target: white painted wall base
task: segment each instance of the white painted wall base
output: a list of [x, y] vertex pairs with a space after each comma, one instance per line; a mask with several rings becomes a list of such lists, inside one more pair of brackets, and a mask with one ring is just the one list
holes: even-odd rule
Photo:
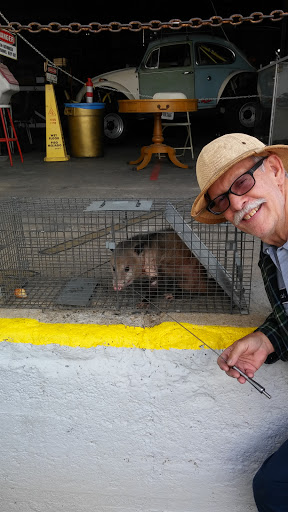
[[287, 366], [281, 362], [260, 369], [256, 378], [273, 397], [270, 401], [246, 384], [241, 386], [218, 369], [215, 356], [211, 351], [165, 350], [155, 351], [121, 348], [109, 348], [82, 349], [62, 347], [57, 345], [35, 346], [2, 342], [0, 346], [0, 426], [1, 430], [0, 443], [0, 509], [4, 512], [229, 512], [256, 511], [251, 488], [252, 478], [260, 463], [287, 438], [288, 409], [287, 398], [288, 377]]

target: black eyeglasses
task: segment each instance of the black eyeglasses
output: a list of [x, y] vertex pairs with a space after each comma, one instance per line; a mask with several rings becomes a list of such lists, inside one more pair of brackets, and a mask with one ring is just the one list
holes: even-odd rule
[[222, 194], [211, 200], [207, 192], [204, 197], [208, 202], [206, 209], [214, 215], [218, 215], [224, 213], [228, 209], [230, 205], [229, 194], [233, 194], [237, 196], [241, 196], [247, 193], [254, 187], [255, 183], [255, 179], [253, 175], [256, 170], [260, 167], [263, 162], [268, 156], [262, 158], [249, 170], [244, 173], [235, 180], [232, 184], [228, 191]]

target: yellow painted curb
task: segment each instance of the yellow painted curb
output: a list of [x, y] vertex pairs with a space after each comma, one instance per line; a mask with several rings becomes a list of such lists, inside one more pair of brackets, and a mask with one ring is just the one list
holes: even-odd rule
[[[197, 339], [175, 322], [165, 322], [153, 327], [133, 327], [120, 324], [116, 325], [43, 323], [33, 319], [0, 319], [0, 342], [23, 343], [29, 343], [35, 345], [44, 345], [55, 344], [72, 347], [89, 348], [99, 346], [104, 346], [147, 349], [151, 350], [188, 349], [197, 350], [201, 348], [201, 343]], [[216, 350], [224, 349], [240, 338], [254, 331], [256, 328], [247, 328], [227, 326], [201, 326], [183, 323], [185, 327]]]

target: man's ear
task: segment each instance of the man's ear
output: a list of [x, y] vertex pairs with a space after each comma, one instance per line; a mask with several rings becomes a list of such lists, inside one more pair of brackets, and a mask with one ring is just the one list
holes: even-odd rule
[[277, 181], [278, 185], [283, 185], [284, 182], [286, 178], [286, 173], [281, 159], [275, 154], [271, 154], [268, 158], [267, 160], [269, 165], [270, 170], [272, 171]]

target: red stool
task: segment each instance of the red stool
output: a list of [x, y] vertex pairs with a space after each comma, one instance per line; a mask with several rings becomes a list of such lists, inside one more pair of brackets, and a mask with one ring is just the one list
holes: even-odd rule
[[[10, 105], [0, 105], [0, 115], [4, 132], [5, 137], [4, 138], [0, 138], [0, 142], [6, 142], [8, 152], [11, 166], [13, 166], [11, 150], [10, 146], [10, 142], [16, 142], [22, 163], [23, 163], [23, 158], [21, 150], [15, 129], [12, 119], [11, 113], [10, 110], [11, 109]], [[5, 116], [5, 113], [7, 113], [9, 122], [13, 132], [14, 137], [9, 137], [8, 131], [7, 120]]]

